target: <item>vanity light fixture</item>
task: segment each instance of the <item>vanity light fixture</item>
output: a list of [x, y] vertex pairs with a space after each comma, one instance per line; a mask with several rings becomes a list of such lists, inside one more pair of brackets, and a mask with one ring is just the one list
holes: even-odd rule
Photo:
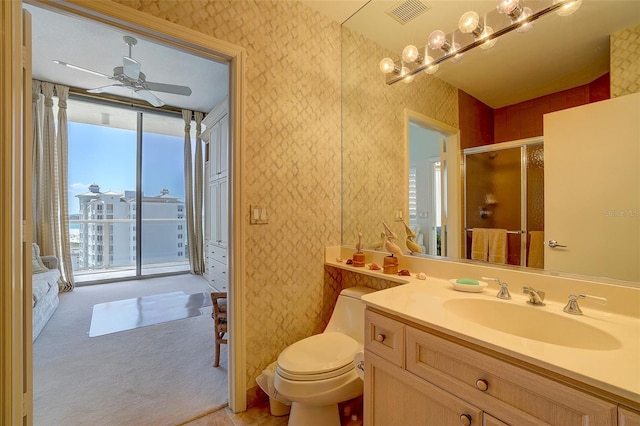
[[[402, 80], [408, 83], [422, 70], [427, 74], [433, 74], [438, 70], [439, 64], [448, 60], [458, 62], [464, 53], [476, 47], [487, 49], [495, 45], [498, 38], [512, 31], [525, 32], [531, 30], [535, 21], [543, 16], [555, 11], [559, 16], [567, 16], [573, 13], [580, 7], [582, 0], [546, 0], [551, 4], [536, 11], [524, 5], [522, 0], [497, 0], [496, 9], [486, 12], [482, 19], [476, 11], [468, 11], [462, 15], [455, 30], [447, 34], [440, 30], [431, 31], [423, 54], [415, 45], [410, 44], [403, 49], [401, 66], [396, 65], [392, 58], [385, 58], [381, 60], [379, 66], [381, 71], [387, 75], [386, 83], [390, 85]], [[505, 25], [504, 18], [500, 19], [500, 15], [507, 15], [510, 23]], [[488, 26], [488, 22], [497, 27]], [[433, 51], [430, 56], [429, 48]]]

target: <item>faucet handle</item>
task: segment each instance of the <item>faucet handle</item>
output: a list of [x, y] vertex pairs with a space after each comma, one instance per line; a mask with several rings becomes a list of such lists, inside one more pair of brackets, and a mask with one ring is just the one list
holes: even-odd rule
[[523, 286], [523, 293], [530, 296], [528, 303], [533, 305], [537, 305], [544, 306], [545, 304], [543, 303], [545, 296], [545, 291], [537, 290], [532, 287], [528, 286]]
[[499, 291], [496, 296], [497, 297], [501, 299], [507, 300], [511, 300], [511, 296], [508, 290], [508, 285], [506, 282], [502, 282], [497, 278], [486, 277], [482, 277], [483, 280], [489, 280], [497, 282], [500, 286], [501, 287]]
[[578, 315], [582, 315], [583, 313], [578, 304], [578, 299], [588, 299], [592, 300], [597, 303], [604, 305], [606, 305], [608, 301], [605, 297], [594, 296], [585, 294], [580, 294], [578, 295], [570, 295], [569, 300], [567, 304], [563, 309], [564, 312], [571, 314]]

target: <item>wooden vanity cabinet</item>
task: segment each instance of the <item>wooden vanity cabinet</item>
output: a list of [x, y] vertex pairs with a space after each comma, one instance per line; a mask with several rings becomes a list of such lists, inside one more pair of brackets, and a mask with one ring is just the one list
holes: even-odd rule
[[[431, 425], [466, 424], [492, 426], [517, 425], [592, 425], [613, 426], [617, 424], [618, 406], [495, 357], [460, 344], [407, 322], [396, 320], [368, 309], [366, 313], [365, 334], [365, 425]], [[386, 360], [378, 336], [382, 330], [404, 330], [404, 339], [394, 337], [395, 342], [403, 341], [400, 359]]]

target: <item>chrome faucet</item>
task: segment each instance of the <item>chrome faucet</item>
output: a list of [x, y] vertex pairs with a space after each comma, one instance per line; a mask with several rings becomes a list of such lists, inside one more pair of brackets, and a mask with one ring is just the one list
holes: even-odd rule
[[529, 294], [529, 299], [527, 303], [538, 306], [545, 306], [544, 300], [545, 294], [543, 291], [537, 290], [528, 286], [523, 287], [524, 294]]
[[607, 299], [603, 297], [593, 296], [585, 294], [581, 294], [577, 295], [570, 295], [569, 300], [567, 304], [563, 309], [563, 311], [570, 314], [579, 315], [584, 315], [578, 304], [578, 299], [587, 299], [587, 298], [603, 305], [607, 304]]
[[500, 289], [496, 296], [497, 298], [506, 300], [510, 300], [511, 296], [508, 290], [508, 284], [505, 282], [501, 282], [498, 278], [482, 277], [483, 280], [489, 280], [497, 282], [500, 286]]

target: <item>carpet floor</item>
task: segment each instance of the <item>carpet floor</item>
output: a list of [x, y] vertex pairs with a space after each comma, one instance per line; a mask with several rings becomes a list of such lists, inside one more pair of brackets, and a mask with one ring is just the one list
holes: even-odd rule
[[182, 275], [175, 276], [81, 287], [60, 295], [60, 305], [33, 346], [34, 403], [34, 426], [111, 425], [176, 425], [201, 416], [227, 404], [228, 363], [226, 345], [222, 345], [221, 364], [218, 368], [212, 367], [214, 355], [214, 341], [210, 306], [202, 309], [203, 315], [91, 338], [88, 334], [94, 304], [181, 290], [189, 294], [206, 291], [206, 281], [199, 276]]

